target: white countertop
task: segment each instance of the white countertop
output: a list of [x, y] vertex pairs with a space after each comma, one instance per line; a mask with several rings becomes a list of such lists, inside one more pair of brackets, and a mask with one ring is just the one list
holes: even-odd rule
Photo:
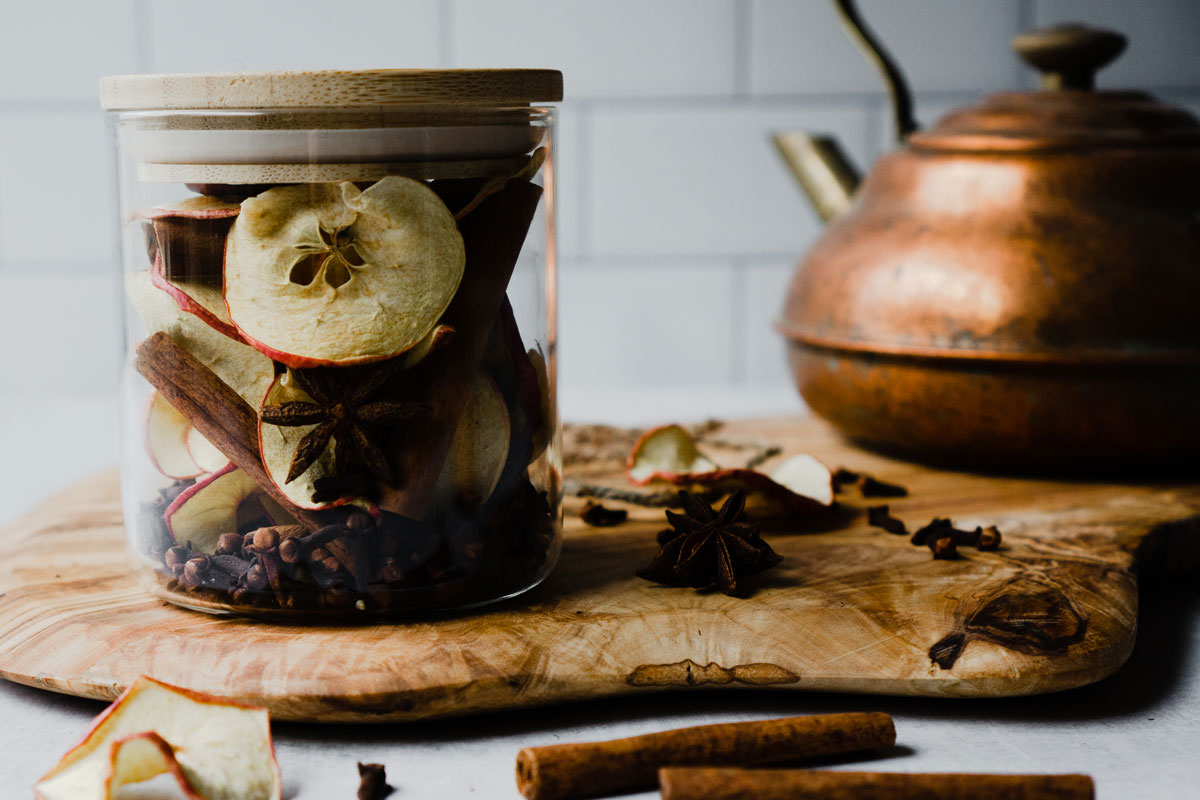
[[[274, 728], [287, 799], [314, 800], [353, 798], [358, 782], [355, 761], [384, 763], [397, 798], [518, 798], [513, 777], [516, 751], [530, 745], [611, 738], [694, 724], [835, 711], [882, 710], [895, 716], [899, 746], [895, 753], [869, 763], [845, 762], [838, 767], [904, 771], [1085, 772], [1095, 777], [1100, 798], [1183, 798], [1200, 792], [1200, 590], [1195, 583], [1146, 594], [1137, 646], [1128, 665], [1111, 678], [1084, 689], [1039, 698], [969, 701], [812, 694], [782, 691], [708, 690], [589, 702], [446, 721], [404, 725], [323, 726], [279, 723]], [[23, 454], [19, 466], [9, 458], [0, 479], [0, 524], [74, 480], [115, 462], [116, 414], [110, 399], [0, 401], [6, 423], [1, 451]], [[53, 694], [0, 681], [0, 798], [28, 797], [31, 784], [77, 741], [103, 703]], [[795, 412], [799, 405], [788, 387], [658, 390], [639, 397], [618, 393], [564, 393], [562, 405], [565, 418], [624, 423]]]

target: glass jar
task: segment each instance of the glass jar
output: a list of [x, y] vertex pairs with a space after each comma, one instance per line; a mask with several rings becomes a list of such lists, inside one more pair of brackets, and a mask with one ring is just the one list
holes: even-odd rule
[[554, 109], [540, 103], [561, 100], [561, 73], [542, 70], [375, 71], [117, 76], [102, 80], [101, 97], [118, 157], [126, 355], [123, 379], [122, 494], [129, 550], [140, 579], [163, 599], [197, 610], [265, 616], [357, 616], [459, 609], [510, 597], [540, 583], [556, 562], [561, 537], [559, 432], [555, 401]]

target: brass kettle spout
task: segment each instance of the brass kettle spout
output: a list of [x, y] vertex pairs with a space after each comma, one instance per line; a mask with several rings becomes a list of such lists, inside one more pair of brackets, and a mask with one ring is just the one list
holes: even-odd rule
[[854, 193], [861, 179], [857, 170], [836, 140], [830, 137], [813, 135], [803, 132], [774, 133], [773, 141], [822, 221], [827, 222], [841, 214], [850, 204]]
[[[837, 142], [830, 137], [798, 132], [773, 134], [773, 141], [821, 219], [827, 223], [848, 208], [861, 179], [858, 171]], [[913, 115], [911, 94], [906, 81], [898, 67], [863, 21], [853, 0], [834, 0], [834, 6], [848, 34], [866, 58], [881, 74], [891, 98], [894, 124], [898, 141], [902, 142], [918, 127]]]

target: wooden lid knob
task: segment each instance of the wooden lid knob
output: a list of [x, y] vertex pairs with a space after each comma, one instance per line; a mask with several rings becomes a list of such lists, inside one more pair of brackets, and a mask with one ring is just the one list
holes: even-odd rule
[[1064, 89], [1087, 90], [1094, 89], [1094, 74], [1122, 53], [1127, 43], [1126, 37], [1118, 32], [1075, 24], [1064, 24], [1019, 35], [1012, 40], [1013, 47], [1025, 61], [1041, 72], [1041, 89], [1058, 90]]

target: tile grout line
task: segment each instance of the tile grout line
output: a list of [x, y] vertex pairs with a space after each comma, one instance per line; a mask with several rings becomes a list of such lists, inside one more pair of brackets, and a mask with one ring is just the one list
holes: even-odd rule
[[747, 298], [745, 265], [740, 259], [732, 264], [732, 288], [730, 300], [732, 304], [731, 315], [731, 339], [729, 372], [729, 381], [734, 384], [745, 384], [748, 378], [746, 368], [747, 352], [748, 346], [746, 304]]
[[752, 96], [751, 85], [752, 13], [751, 0], [735, 0], [733, 34], [734, 38], [733, 57], [733, 83], [735, 99], [744, 102], [749, 102]]
[[439, 57], [442, 68], [451, 68], [454, 63], [455, 53], [453, 31], [454, 9], [454, 0], [442, 0], [438, 7], [439, 47]]
[[134, 34], [137, 39], [135, 64], [139, 72], [146, 73], [154, 71], [155, 57], [153, 34], [153, 7], [150, 0], [132, 0], [132, 6], [134, 17]]
[[575, 195], [580, 207], [574, 217], [578, 228], [576, 236], [579, 246], [579, 252], [575, 255], [580, 262], [593, 258], [595, 253], [593, 223], [594, 156], [592, 147], [594, 118], [591, 106], [585, 101], [576, 106], [578, 134], [576, 144], [579, 152], [574, 159], [580, 174], [574, 177], [580, 189]]

